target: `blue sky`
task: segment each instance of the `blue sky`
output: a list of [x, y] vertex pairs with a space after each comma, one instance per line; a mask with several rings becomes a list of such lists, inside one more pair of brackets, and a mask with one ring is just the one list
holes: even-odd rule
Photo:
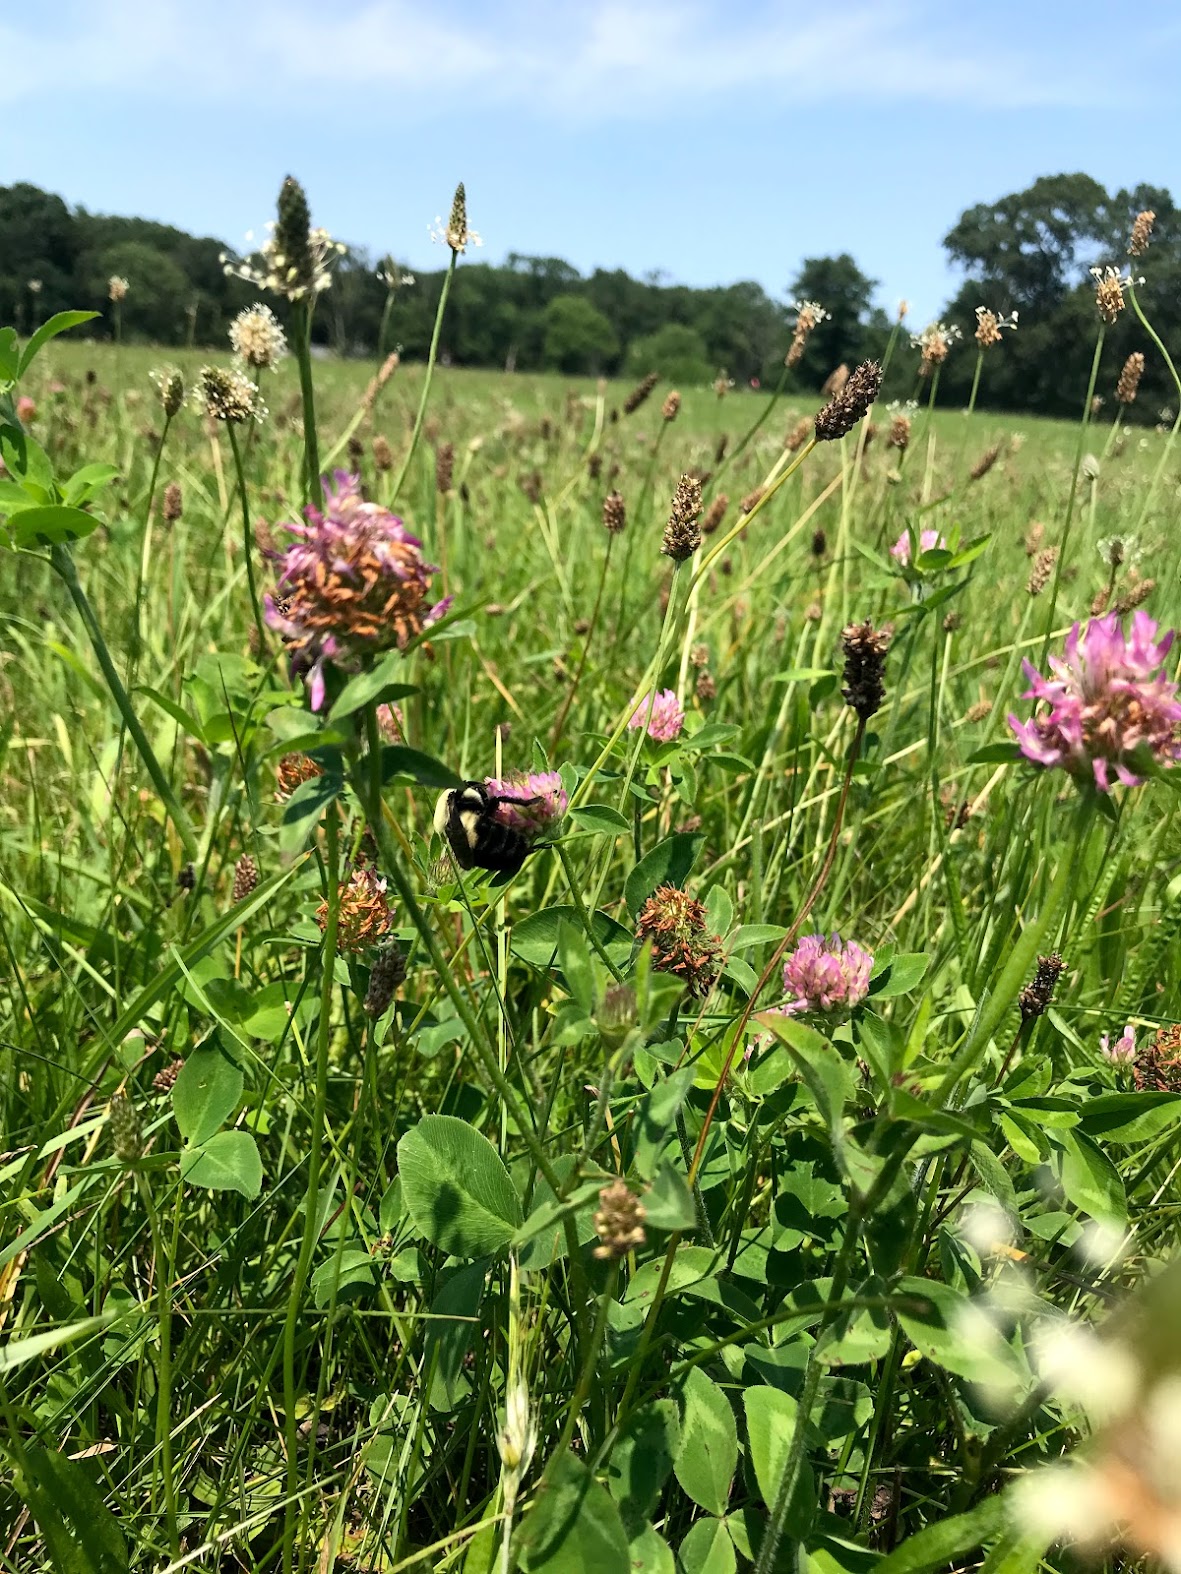
[[1181, 191], [1177, 90], [1181, 64], [1181, 14], [1169, 0], [1144, 0], [1133, 10], [1087, 0], [944, 0], [812, 0], [483, 0], [332, 0], [35, 0], [0, 19], [0, 99], [5, 121], [0, 183], [25, 178], [97, 211], [142, 214], [238, 244], [270, 216], [280, 179], [290, 170], [307, 186], [315, 219], [340, 237], [421, 267], [441, 265], [427, 229], [462, 178], [487, 260], [518, 252], [562, 256], [584, 271], [603, 264], [701, 285], [752, 278], [782, 296], [802, 257], [848, 250], [879, 283], [884, 306], [907, 296], [915, 318], [934, 315], [955, 286], [940, 241], [964, 207], [1023, 187], [1039, 174], [1083, 168], [1111, 188], [1146, 180]]

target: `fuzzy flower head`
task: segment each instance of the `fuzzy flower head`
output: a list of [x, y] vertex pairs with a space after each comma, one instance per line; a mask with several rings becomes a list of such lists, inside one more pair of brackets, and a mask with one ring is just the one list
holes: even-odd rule
[[108, 295], [111, 302], [117, 304], [122, 302], [126, 297], [130, 287], [129, 282], [124, 276], [112, 275], [108, 282]]
[[628, 730], [646, 729], [649, 737], [660, 743], [672, 741], [681, 734], [685, 718], [674, 691], [667, 689], [657, 694], [645, 696], [628, 722]]
[[921, 352], [920, 376], [927, 376], [946, 359], [952, 345], [961, 338], [961, 330], [956, 326], [937, 321], [930, 324], [920, 333], [911, 336], [911, 344]]
[[154, 370], [149, 374], [152, 381], [156, 387], [165, 416], [171, 420], [182, 408], [185, 396], [185, 387], [182, 374], [179, 369], [173, 366], [166, 366]]
[[267, 621], [284, 639], [295, 670], [307, 676], [312, 709], [319, 711], [325, 700], [325, 664], [331, 661], [348, 668], [393, 648], [403, 649], [446, 610], [446, 602], [430, 606], [430, 584], [435, 568], [424, 560], [421, 543], [407, 531], [401, 519], [382, 507], [362, 499], [358, 477], [339, 470], [326, 482], [323, 512], [311, 505], [305, 511], [306, 523], [287, 525], [296, 539], [279, 557], [281, 567], [276, 592], [265, 598]]
[[796, 320], [793, 333], [793, 338], [785, 359], [785, 365], [790, 368], [794, 367], [801, 358], [809, 336], [822, 321], [829, 319], [830, 314], [817, 302], [806, 300], [795, 301]]
[[[911, 544], [909, 531], [904, 529], [890, 550], [890, 555], [904, 567], [909, 566], [911, 559]], [[945, 539], [937, 530], [929, 529], [921, 532], [919, 539], [920, 554], [937, 549], [946, 549], [947, 543]]]
[[1090, 621], [1083, 630], [1076, 622], [1067, 638], [1062, 657], [1050, 657], [1051, 677], [1045, 677], [1026, 661], [1025, 671], [1032, 684], [1023, 697], [1046, 702], [1048, 710], [1022, 723], [1013, 713], [1007, 718], [1024, 756], [1044, 768], [1059, 767], [1107, 792], [1115, 779], [1127, 786], [1138, 785], [1145, 779], [1135, 772], [1137, 756], [1146, 753], [1164, 767], [1181, 757], [1181, 709], [1176, 686], [1161, 670], [1175, 637], [1173, 631], [1157, 640], [1157, 623], [1141, 610], [1133, 614], [1130, 637], [1125, 636], [1117, 614]]
[[[259, 248], [245, 257], [235, 257], [229, 253], [218, 254], [226, 276], [239, 278], [259, 288], [294, 301], [322, 293], [331, 286], [333, 268], [347, 249], [343, 243], [335, 241], [325, 228], [309, 228], [306, 247], [299, 262], [288, 256], [276, 234], [276, 224], [272, 221], [267, 224], [268, 235]], [[246, 238], [249, 245], [253, 238], [249, 233]]]
[[265, 419], [268, 412], [257, 387], [242, 371], [209, 365], [200, 368], [197, 384], [193, 391], [193, 398], [198, 408], [210, 419], [227, 423], [259, 422]]
[[232, 347], [235, 353], [246, 366], [254, 370], [277, 369], [278, 363], [287, 353], [286, 337], [273, 311], [265, 305], [257, 304], [240, 312], [231, 325], [229, 332]]
[[1095, 282], [1095, 304], [1101, 318], [1107, 324], [1113, 324], [1125, 306], [1124, 292], [1131, 281], [1130, 276], [1122, 275], [1118, 267], [1108, 265], [1103, 267], [1095, 266], [1090, 269], [1090, 273]]
[[538, 836], [563, 817], [568, 805], [568, 796], [558, 771], [528, 773], [503, 779], [487, 778], [485, 784], [489, 794], [500, 800], [494, 815], [499, 822], [527, 836]]
[[822, 933], [803, 937], [786, 960], [783, 969], [783, 981], [787, 998], [782, 1008], [787, 1015], [815, 1012], [827, 1013], [850, 1010], [866, 998], [874, 957], [854, 942], [843, 942], [838, 933], [826, 938]]
[[1125, 1026], [1121, 1035], [1112, 1042], [1108, 1034], [1103, 1034], [1100, 1039], [1100, 1050], [1104, 1057], [1117, 1067], [1131, 1066], [1136, 1057], [1136, 1046], [1133, 1025], [1129, 1023]]
[[999, 315], [982, 305], [975, 309], [977, 324], [975, 335], [978, 345], [982, 350], [1000, 342], [1004, 331], [1016, 331], [1018, 324], [1018, 313], [1015, 311], [1007, 315]]
[[468, 244], [478, 248], [483, 244], [481, 235], [468, 225], [465, 187], [462, 181], [456, 189], [448, 221], [445, 226], [441, 217], [436, 217], [435, 224], [430, 230], [430, 238], [437, 243], [445, 243], [456, 255], [465, 253]]
[[387, 255], [381, 261], [376, 271], [376, 277], [391, 295], [401, 288], [413, 286], [416, 282], [414, 275], [402, 269], [391, 255]]

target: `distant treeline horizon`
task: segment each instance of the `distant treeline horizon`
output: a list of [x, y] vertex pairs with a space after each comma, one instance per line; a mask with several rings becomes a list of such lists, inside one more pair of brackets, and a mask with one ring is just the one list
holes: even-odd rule
[[[872, 301], [876, 284], [848, 253], [806, 258], [778, 300], [753, 281], [704, 288], [633, 277], [621, 268], [583, 274], [562, 259], [510, 253], [504, 264], [488, 264], [469, 252], [456, 270], [439, 351], [453, 365], [639, 378], [650, 371], [688, 388], [721, 378], [773, 387], [780, 381], [800, 299], [817, 301], [827, 312], [787, 379], [788, 392], [815, 393], [834, 368], [883, 355], [895, 321]], [[1145, 185], [1112, 193], [1084, 173], [1042, 177], [1025, 191], [966, 209], [942, 244], [965, 281], [940, 315], [963, 334], [940, 371], [939, 404], [967, 402], [976, 368], [976, 307], [1020, 315], [1018, 329], [985, 353], [977, 403], [984, 408], [1075, 416], [1079, 386], [1087, 385], [1099, 327], [1091, 267], [1127, 264], [1127, 240], [1137, 212], [1155, 212], [1151, 248], [1133, 262], [1138, 304], [1171, 355], [1181, 354], [1181, 220], [1168, 190]], [[122, 339], [171, 346], [226, 347], [230, 322], [259, 296], [259, 288], [224, 270], [225, 243], [152, 221], [91, 213], [27, 182], [0, 188], [0, 320], [25, 333], [55, 311], [81, 307], [103, 312], [96, 337], [115, 332], [107, 285], [113, 276], [129, 281], [119, 309]], [[390, 296], [378, 272], [382, 259], [348, 245], [316, 313], [315, 341], [345, 356], [377, 356], [396, 347], [408, 361], [426, 357], [445, 269], [422, 273]], [[1153, 423], [1178, 401], [1176, 382], [1131, 304], [1106, 331], [1096, 390], [1114, 414], [1116, 379], [1127, 355], [1141, 350], [1147, 363], [1131, 418]], [[926, 325], [908, 320], [889, 369], [888, 397], [927, 397], [909, 337]], [[286, 304], [264, 296], [281, 317]]]

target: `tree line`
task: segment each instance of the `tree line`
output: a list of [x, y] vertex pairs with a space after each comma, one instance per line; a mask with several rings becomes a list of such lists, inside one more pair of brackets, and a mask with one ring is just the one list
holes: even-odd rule
[[[753, 281], [703, 289], [601, 268], [585, 276], [560, 258], [512, 254], [499, 266], [467, 257], [455, 275], [440, 351], [451, 364], [640, 377], [650, 370], [686, 387], [724, 378], [775, 386], [781, 375], [799, 298], [818, 301], [831, 315], [812, 332], [788, 388], [813, 393], [834, 368], [884, 353], [895, 319], [873, 303], [876, 284], [848, 254], [805, 259], [780, 300]], [[943, 243], [965, 280], [942, 314], [964, 334], [940, 371], [939, 402], [967, 401], [975, 368], [975, 308], [1019, 313], [1020, 328], [987, 354], [977, 404], [1050, 415], [1074, 415], [1090, 373], [1097, 329], [1091, 266], [1126, 263], [1131, 221], [1144, 208], [1156, 213], [1151, 249], [1132, 269], [1145, 277], [1137, 299], [1165, 345], [1181, 346], [1181, 219], [1167, 189], [1145, 186], [1111, 193], [1086, 174], [1043, 177], [1024, 191], [966, 209]], [[0, 319], [25, 331], [55, 310], [85, 306], [105, 313], [99, 333], [114, 332], [108, 280], [123, 277], [130, 286], [118, 309], [122, 336], [167, 345], [223, 345], [233, 316], [257, 298], [256, 288], [223, 270], [223, 243], [148, 220], [92, 214], [28, 183], [0, 188]], [[426, 357], [444, 273], [442, 267], [389, 294], [376, 260], [361, 248], [347, 247], [316, 319], [317, 339], [343, 354], [373, 356], [396, 346], [408, 360]], [[1111, 403], [1120, 364], [1133, 349], [1145, 352], [1147, 364], [1135, 413], [1156, 421], [1161, 406], [1176, 402], [1175, 385], [1161, 352], [1130, 308], [1106, 330], [1097, 391]], [[893, 358], [887, 392], [893, 398], [922, 397], [917, 355], [904, 337]]]

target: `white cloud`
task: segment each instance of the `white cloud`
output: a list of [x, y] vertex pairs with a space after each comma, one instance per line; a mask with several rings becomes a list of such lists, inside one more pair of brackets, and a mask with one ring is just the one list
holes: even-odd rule
[[506, 105], [542, 116], [593, 122], [722, 112], [741, 117], [752, 105], [817, 106], [835, 115], [853, 95], [859, 104], [933, 102], [991, 109], [1100, 104], [1110, 93], [1085, 53], [1023, 59], [1017, 44], [1002, 58], [981, 46], [968, 9], [936, 7], [933, 0], [857, 0], [820, 10], [798, 0], [748, 0], [727, 7], [716, 0], [587, 0], [578, 7], [545, 0], [492, 0], [478, 9], [440, 0], [429, 10], [411, 0], [338, 0], [333, 12], [308, 0], [244, 0], [74, 0], [73, 7], [30, 7], [19, 21], [0, 24], [0, 57], [23, 65], [0, 78], [0, 102], [17, 102], [66, 84], [74, 94], [102, 89], [184, 103], [224, 99], [268, 108], [300, 94], [294, 113], [362, 124]]

